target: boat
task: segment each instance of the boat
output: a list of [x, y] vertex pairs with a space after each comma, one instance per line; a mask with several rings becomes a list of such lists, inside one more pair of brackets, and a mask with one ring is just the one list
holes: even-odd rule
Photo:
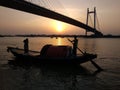
[[60, 64], [62, 63], [69, 64], [67, 63], [72, 64], [79, 64], [84, 63], [88, 61], [90, 61], [98, 57], [97, 56], [96, 54], [83, 53], [85, 54], [74, 55], [72, 51], [73, 51], [72, 47], [67, 45], [48, 45], [48, 44], [44, 46], [43, 47], [40, 52], [31, 50], [30, 49], [27, 53], [23, 51], [25, 50], [17, 47], [7, 47], [7, 51], [12, 53], [18, 60], [19, 58], [19, 61], [24, 62], [41, 63], [50, 63], [48, 64], [55, 63]]

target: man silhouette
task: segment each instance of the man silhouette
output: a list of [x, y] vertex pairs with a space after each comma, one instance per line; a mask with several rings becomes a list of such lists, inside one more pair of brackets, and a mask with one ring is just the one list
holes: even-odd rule
[[28, 43], [29, 43], [28, 39], [27, 37], [24, 41], [23, 39], [24, 45], [24, 53], [28, 53], [29, 49]]
[[73, 43], [73, 53], [76, 57], [77, 53], [77, 49], [78, 41], [77, 36], [74, 36], [74, 40], [72, 41]]

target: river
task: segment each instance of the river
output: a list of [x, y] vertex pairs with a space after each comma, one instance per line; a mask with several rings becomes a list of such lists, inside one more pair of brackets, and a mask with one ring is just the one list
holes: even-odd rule
[[[44, 66], [40, 67], [32, 66], [28, 67], [23, 67], [15, 65], [11, 65], [9, 64], [9, 60], [14, 60], [14, 56], [10, 53], [7, 52], [7, 46], [11, 46], [23, 48], [23, 41], [26, 37], [1, 37], [0, 40], [0, 90], [119, 90], [120, 86], [120, 38], [78, 38], [79, 41], [78, 46], [82, 51], [85, 51], [91, 53], [95, 53], [99, 56], [95, 59], [95, 61], [102, 69], [103, 67], [103, 71], [96, 73], [96, 68], [89, 62], [80, 65], [80, 68], [73, 68], [75, 69], [63, 66], [65, 67], [59, 66], [61, 67], [55, 66]], [[40, 51], [42, 47], [46, 44], [61, 45], [71, 45], [71, 43], [65, 38], [57, 38], [59, 39], [53, 38], [32, 37], [29, 37], [29, 46], [31, 50], [33, 50]], [[79, 50], [78, 53], [80, 53]]]

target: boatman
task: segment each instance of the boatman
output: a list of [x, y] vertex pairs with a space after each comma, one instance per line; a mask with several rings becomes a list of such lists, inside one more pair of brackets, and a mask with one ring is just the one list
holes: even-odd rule
[[74, 36], [74, 40], [72, 41], [73, 43], [73, 53], [76, 57], [77, 53], [77, 49], [78, 41], [77, 36]]
[[24, 53], [28, 53], [29, 48], [28, 44], [29, 42], [27, 37], [24, 41], [23, 39], [24, 45]]
[[73, 50], [73, 55], [76, 56], [77, 54], [78, 45], [78, 41], [77, 36], [74, 36], [74, 40], [67, 39], [73, 44], [73, 49], [72, 52]]

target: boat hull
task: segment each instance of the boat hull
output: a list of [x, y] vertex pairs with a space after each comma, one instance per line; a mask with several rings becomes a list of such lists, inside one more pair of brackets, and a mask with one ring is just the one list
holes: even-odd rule
[[83, 55], [79, 56], [75, 56], [63, 57], [50, 57], [40, 56], [40, 52], [34, 51], [29, 51], [28, 53], [24, 53], [24, 49], [16, 48], [12, 47], [8, 47], [8, 51], [9, 51], [16, 57], [16, 61], [17, 60], [20, 62], [24, 62], [28, 63], [26, 62], [31, 63], [49, 63], [49, 64], [53, 63], [62, 64], [60, 63], [64, 64], [62, 63], [67, 64], [79, 64], [84, 63], [91, 60], [95, 59], [97, 56], [96, 54], [87, 54], [87, 53]]

